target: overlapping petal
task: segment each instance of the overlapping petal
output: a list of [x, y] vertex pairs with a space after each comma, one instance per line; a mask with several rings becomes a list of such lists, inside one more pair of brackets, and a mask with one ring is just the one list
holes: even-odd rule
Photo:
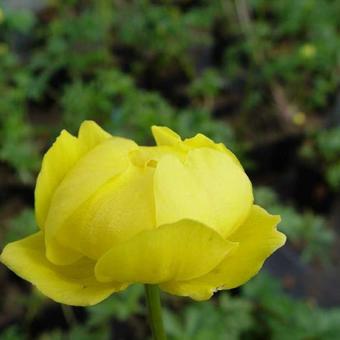
[[42, 293], [54, 300], [61, 303], [80, 306], [93, 305], [103, 300], [113, 293], [126, 288], [127, 284], [117, 283], [113, 283], [107, 284], [98, 282], [94, 275], [94, 262], [89, 260], [83, 259], [72, 265], [68, 266], [57, 266], [51, 263], [46, 259], [44, 241], [42, 231], [24, 239], [8, 244], [1, 255], [1, 261], [18, 275], [27, 280], [37, 287]]
[[53, 195], [56, 189], [66, 175], [84, 154], [94, 147], [112, 136], [99, 127], [97, 124], [91, 121], [85, 121], [81, 126], [79, 130], [79, 139], [73, 136], [64, 130], [60, 134], [53, 145], [47, 152], [43, 158], [41, 170], [37, 179], [35, 194], [35, 206], [37, 222], [40, 228], [44, 227], [45, 222]]
[[285, 243], [286, 237], [281, 232], [277, 231], [276, 227], [280, 220], [280, 216], [275, 216], [268, 214], [265, 210], [258, 206], [254, 205], [247, 219], [228, 239], [239, 244], [238, 248], [233, 252], [225, 257], [222, 262], [209, 273], [197, 279], [180, 282], [173, 281], [162, 284], [161, 288], [166, 291], [176, 295], [189, 296], [197, 300], [204, 300], [210, 298], [215, 291], [221, 289], [229, 289], [234, 288], [243, 284], [256, 274], [262, 266], [266, 258]]
[[152, 133], [156, 142], [157, 146], [176, 146], [181, 147], [181, 143], [182, 141], [180, 136], [168, 127], [154, 126], [151, 127]]
[[237, 246], [237, 243], [224, 240], [221, 236], [212, 229], [207, 227], [200, 223], [190, 220], [182, 220], [172, 224], [164, 225], [152, 230], [142, 232], [126, 242], [116, 245], [103, 256], [97, 263], [95, 270], [96, 276], [99, 281], [108, 282], [115, 280], [121, 282], [159, 283], [171, 280], [186, 280], [201, 276], [213, 269], [226, 255], [229, 252]]
[[242, 168], [242, 167], [239, 161], [232, 151], [227, 148], [223, 143], [216, 143], [206, 136], [200, 133], [195, 136], [184, 140], [183, 144], [191, 149], [192, 148], [209, 148], [222, 152], [232, 159], [238, 166]]
[[178, 151], [188, 151], [192, 149], [199, 148], [210, 148], [222, 152], [232, 159], [238, 166], [242, 167], [236, 156], [234, 155], [232, 151], [227, 148], [223, 143], [216, 143], [212, 140], [206, 136], [200, 133], [191, 138], [188, 138], [183, 141], [179, 135], [167, 127], [157, 126], [152, 126], [152, 132], [157, 145], [162, 147], [167, 146], [172, 148]]
[[45, 224], [47, 257], [51, 261], [56, 264], [68, 264], [75, 260], [71, 257], [66, 258], [60, 255], [55, 242], [55, 238], [58, 233], [58, 229], [62, 227], [65, 222], [77, 208], [85, 202], [104, 184], [127, 169], [129, 164], [128, 152], [138, 147], [134, 142], [121, 138], [111, 138], [104, 142], [98, 145], [81, 158], [69, 172], [56, 189], [52, 199], [51, 204]]
[[200, 148], [189, 151], [184, 162], [172, 155], [166, 155], [160, 160], [156, 169], [154, 182], [156, 213], [156, 218], [158, 225], [171, 223], [186, 218], [196, 220], [213, 228], [225, 237], [238, 227], [246, 218], [252, 204], [253, 199], [251, 183], [243, 170], [229, 157], [215, 150], [207, 148]]
[[114, 178], [103, 186], [78, 208], [74, 211], [70, 217], [58, 231], [57, 238], [64, 245], [94, 259], [97, 259], [114, 245], [130, 238], [143, 230], [151, 229], [155, 227], [155, 215], [153, 191], [153, 177], [154, 169], [151, 167], [145, 167], [141, 168], [130, 164], [127, 170], [120, 175]]
[[20, 276], [33, 283], [42, 292], [56, 301], [73, 305], [90, 305], [99, 302], [114, 292], [125, 288], [130, 283], [160, 284], [163, 290], [173, 294], [189, 296], [198, 300], [208, 299], [216, 290], [234, 288], [244, 283], [258, 272], [266, 258], [285, 242], [285, 236], [275, 229], [280, 217], [270, 215], [263, 209], [253, 204], [252, 185], [235, 155], [222, 144], [218, 144], [201, 134], [184, 140], [171, 129], [164, 127], [151, 127], [158, 146], [152, 147], [140, 147], [132, 141], [110, 135], [93, 122], [87, 121], [82, 124], [76, 138], [64, 130], [44, 157], [35, 192], [37, 220], [41, 231], [29, 237], [6, 246], [0, 260]]
[[161, 146], [148, 147], [142, 146], [135, 150], [130, 152], [130, 159], [133, 164], [139, 167], [145, 167], [147, 166], [156, 168], [158, 163], [164, 156], [168, 155], [172, 155], [182, 160], [185, 160], [187, 154], [183, 150], [170, 146], [163, 145]]

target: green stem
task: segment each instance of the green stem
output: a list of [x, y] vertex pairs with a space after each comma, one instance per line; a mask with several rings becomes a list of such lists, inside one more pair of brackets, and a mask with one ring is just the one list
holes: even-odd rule
[[154, 340], [166, 340], [166, 335], [164, 329], [162, 317], [161, 303], [160, 298], [160, 291], [158, 285], [153, 285], [145, 284], [146, 301], [147, 301], [149, 321], [151, 328]]
[[62, 304], [60, 304], [65, 319], [67, 323], [70, 328], [75, 327], [77, 324], [77, 320], [75, 316], [74, 312], [71, 306]]

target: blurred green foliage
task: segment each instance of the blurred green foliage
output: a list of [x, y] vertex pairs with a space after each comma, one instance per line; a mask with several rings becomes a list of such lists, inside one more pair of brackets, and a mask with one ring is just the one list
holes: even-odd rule
[[329, 250], [334, 242], [335, 238], [334, 232], [327, 227], [327, 224], [324, 218], [315, 214], [311, 211], [299, 212], [291, 205], [281, 203], [276, 193], [268, 187], [257, 187], [255, 190], [255, 201], [262, 206], [264, 206], [273, 214], [279, 214], [282, 220], [279, 229], [286, 234], [291, 243], [301, 249], [302, 247], [301, 258], [307, 262], [317, 259], [321, 260], [325, 263], [329, 262]]
[[1, 242], [3, 246], [8, 243], [28, 236], [37, 231], [37, 228], [34, 213], [32, 209], [26, 208], [19, 213], [13, 218], [9, 221], [7, 230], [4, 235], [4, 239]]
[[324, 177], [332, 188], [335, 191], [340, 189], [340, 127], [333, 127], [314, 134], [309, 142], [302, 146], [301, 151], [301, 155], [314, 165], [323, 164], [321, 169], [324, 173]]
[[329, 340], [337, 338], [340, 331], [340, 308], [335, 308], [327, 311], [318, 307], [311, 301], [306, 301], [296, 300], [284, 293], [279, 282], [264, 272], [263, 272], [242, 288], [243, 297], [253, 302], [255, 306], [256, 321], [259, 327], [255, 331], [262, 335], [267, 334], [266, 338], [278, 340], [299, 339], [316, 339]]
[[[335, 70], [340, 68], [338, 54], [340, 43], [337, 27], [340, 6], [337, 1], [325, 1], [303, 0], [297, 2], [293, 0], [271, 2], [264, 0], [253, 0], [242, 2], [235, 2], [238, 7], [238, 18], [243, 24], [244, 30], [248, 38], [244, 43], [237, 44], [225, 52], [225, 67], [227, 75], [233, 79], [241, 78], [246, 82], [245, 87], [247, 94], [244, 104], [246, 110], [255, 110], [263, 106], [268, 97], [265, 91], [261, 91], [261, 86], [266, 86], [269, 90], [271, 83], [278, 82], [283, 85], [291, 102], [297, 104], [300, 110], [311, 113], [323, 108], [327, 105], [329, 95], [335, 91], [339, 83], [339, 77]], [[245, 17], [248, 10], [256, 19], [247, 23]], [[245, 57], [253, 64], [250, 70], [244, 68], [244, 61]], [[246, 3], [242, 8], [240, 3]], [[239, 27], [235, 26], [236, 32]]]
[[[233, 128], [246, 135], [253, 134], [244, 123], [256, 114], [259, 122], [266, 120], [279, 123], [283, 118], [277, 115], [272, 104], [268, 105], [268, 95], [280, 86], [284, 87], [286, 97], [301, 111], [313, 116], [328, 105], [327, 99], [340, 83], [335, 71], [339, 66], [338, 50], [340, 42], [336, 30], [336, 20], [340, 10], [337, 2], [287, 1], [283, 4], [257, 0], [246, 2], [243, 10], [220, 1], [204, 2], [187, 10], [179, 4], [151, 4], [147, 1], [129, 2], [118, 2], [101, 1], [91, 4], [72, 2], [56, 3], [38, 16], [27, 10], [4, 10], [1, 26], [0, 66], [1, 70], [0, 86], [3, 99], [0, 108], [1, 134], [0, 158], [11, 164], [25, 181], [32, 181], [32, 175], [37, 169], [36, 131], [28, 124], [32, 109], [43, 109], [46, 115], [60, 113], [59, 125], [75, 131], [83, 119], [90, 118], [100, 120], [111, 132], [135, 136], [140, 143], [148, 140], [150, 123], [169, 125], [185, 135], [191, 135], [198, 130], [229, 144], [232, 149], [242, 153], [243, 145], [239, 143], [231, 126], [224, 121], [216, 123], [211, 118], [215, 110], [227, 96], [233, 104], [228, 113], [239, 112], [239, 123]], [[150, 73], [154, 74], [155, 90], [149, 91], [135, 84], [147, 81]], [[338, 174], [339, 164], [329, 168], [327, 176], [333, 185], [339, 182]], [[168, 100], [174, 97], [187, 97], [188, 105], [180, 109]], [[157, 92], [157, 83], [169, 77], [169, 83], [164, 97]], [[243, 16], [253, 15], [253, 19], [245, 24]], [[292, 124], [295, 116], [287, 114]], [[176, 85], [178, 75], [183, 79]]]
[[231, 298], [228, 294], [223, 294], [218, 297], [214, 303], [209, 302], [193, 303], [181, 309], [178, 314], [167, 309], [165, 316], [165, 327], [170, 339], [186, 340], [193, 339], [197, 340], [212, 339], [229, 339], [227, 340], [239, 339], [241, 335], [255, 326], [253, 317], [251, 313], [253, 307], [250, 301], [239, 297], [235, 298]]
[[[340, 130], [339, 126], [323, 127], [340, 121], [337, 106], [332, 122], [330, 118], [340, 85], [339, 30], [340, 2], [335, 0], [268, 1], [264, 0], [220, 1], [106, 1], [50, 1], [37, 12], [28, 8], [14, 9], [9, 1], [0, 2], [0, 184], [5, 193], [13, 187], [33, 188], [41, 156], [63, 127], [75, 133], [83, 119], [94, 119], [113, 134], [132, 137], [140, 143], [151, 143], [150, 124], [168, 125], [186, 138], [200, 132], [224, 143], [238, 155], [247, 169], [250, 164], [256, 168], [256, 159], [251, 159], [250, 152], [259, 146], [297, 134], [303, 139], [299, 160], [322, 173], [333, 193], [340, 193]], [[166, 307], [165, 321], [169, 339], [283, 339], [335, 339], [339, 337], [340, 309], [323, 310], [310, 301], [298, 300], [284, 292], [278, 279], [262, 273], [233, 295], [224, 291], [208, 302], [197, 303], [164, 295]], [[138, 337], [144, 339], [148, 336], [142, 287], [136, 285], [96, 306], [83, 309], [65, 308], [48, 301], [34, 289], [29, 290], [4, 271], [1, 275], [2, 288], [7, 301], [1, 299], [0, 304], [6, 318], [0, 320], [0, 339], [101, 339]], [[327, 216], [315, 214], [312, 210], [300, 211], [293, 206], [295, 202], [283, 203], [279, 194], [266, 187], [255, 187], [256, 201], [271, 212], [282, 215], [281, 229], [306, 265], [331, 262], [331, 249], [335, 243], [335, 234], [329, 225]], [[1, 245], [25, 236], [36, 230], [34, 212], [29, 204], [19, 208], [6, 197], [0, 204]], [[39, 319], [52, 307], [58, 322], [50, 329]]]

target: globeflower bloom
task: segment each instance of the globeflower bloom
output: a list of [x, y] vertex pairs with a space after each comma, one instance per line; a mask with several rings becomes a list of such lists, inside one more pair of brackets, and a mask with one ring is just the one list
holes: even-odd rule
[[39, 231], [31, 236], [8, 244], [1, 253], [1, 261], [18, 275], [34, 284], [41, 292], [57, 302], [72, 305], [93, 305], [134, 283], [157, 284], [163, 290], [172, 294], [203, 300], [210, 298], [217, 290], [234, 288], [244, 283], [258, 272], [266, 258], [285, 243], [285, 236], [276, 229], [281, 217], [271, 215], [253, 202], [252, 185], [235, 155], [222, 144], [217, 144], [202, 134], [183, 140], [173, 131], [165, 127], [152, 126], [152, 130], [157, 146], [138, 146], [134, 141], [110, 135], [92, 121], [85, 121], [80, 127], [78, 137], [73, 136], [64, 129], [44, 157], [35, 190], [35, 211]]

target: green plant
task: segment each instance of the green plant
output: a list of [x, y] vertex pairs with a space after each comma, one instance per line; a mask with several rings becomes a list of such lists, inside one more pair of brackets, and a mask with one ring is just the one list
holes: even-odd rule
[[300, 153], [303, 158], [315, 166], [320, 166], [321, 170], [323, 170], [324, 176], [329, 185], [334, 191], [338, 191], [340, 188], [340, 162], [339, 158], [340, 152], [340, 127], [333, 127], [328, 129], [315, 131], [303, 145], [301, 148]]
[[123, 321], [128, 319], [132, 315], [140, 313], [144, 309], [141, 304], [141, 298], [144, 292], [142, 285], [134, 285], [136, 286], [129, 287], [129, 289], [119, 294], [117, 294], [97, 305], [87, 308], [89, 316], [87, 322], [88, 326], [96, 328], [105, 326], [111, 320], [113, 315], [119, 320]]
[[332, 230], [328, 229], [325, 219], [316, 215], [310, 211], [306, 211], [300, 214], [293, 206], [282, 204], [279, 200], [277, 194], [269, 188], [263, 187], [257, 187], [255, 190], [255, 194], [256, 202], [265, 206], [266, 206], [271, 213], [281, 215], [282, 221], [279, 226], [279, 229], [283, 231], [291, 242], [302, 249], [301, 251], [302, 259], [307, 262], [317, 258], [325, 262], [329, 262], [329, 247], [333, 244], [335, 236]]
[[194, 55], [189, 52], [197, 46], [200, 48], [211, 45], [212, 39], [210, 31], [216, 13], [214, 6], [205, 5], [202, 8], [198, 7], [187, 12], [183, 11], [178, 7], [170, 4], [156, 5], [150, 5], [148, 1], [142, 1], [131, 3], [121, 3], [117, 4], [115, 9], [121, 14], [116, 17], [115, 27], [117, 36], [122, 45], [131, 48], [140, 56], [135, 60], [132, 66], [135, 72], [140, 72], [146, 69], [147, 61], [156, 61], [156, 65], [159, 69], [164, 71], [164, 67], [170, 67], [177, 64], [188, 76], [192, 76], [195, 72], [195, 60]]
[[36, 231], [37, 229], [34, 212], [33, 209], [27, 208], [18, 213], [15, 217], [8, 222], [8, 226], [4, 235], [4, 239], [2, 241], [3, 245], [17, 240], [21, 238], [25, 237]]
[[253, 327], [252, 308], [252, 304], [248, 301], [242, 298], [232, 298], [226, 293], [220, 295], [214, 303], [209, 302], [191, 303], [184, 307], [177, 313], [168, 310], [165, 316], [165, 323], [166, 329], [171, 339], [179, 339], [183, 340], [190, 339], [198, 340], [211, 339], [219, 339], [238, 340], [240, 336]]
[[34, 130], [28, 122], [27, 111], [27, 89], [32, 79], [32, 74], [26, 69], [22, 67], [21, 59], [11, 41], [12, 37], [19, 34], [29, 34], [33, 28], [35, 23], [35, 18], [31, 12], [25, 11], [5, 11], [3, 15], [3, 22], [1, 23], [0, 44], [0, 90], [1, 94], [0, 109], [0, 160], [4, 161], [11, 165], [17, 172], [22, 181], [28, 183], [33, 181], [33, 174], [36, 170], [38, 165], [38, 154], [36, 146], [34, 142]]
[[277, 340], [300, 339], [321, 339], [330, 340], [336, 338], [340, 331], [340, 309], [336, 308], [328, 310], [320, 308], [313, 302], [299, 300], [295, 299], [284, 293], [278, 280], [264, 273], [262, 273], [242, 288], [244, 298], [249, 299], [254, 302], [256, 307], [255, 312], [256, 321], [262, 325], [256, 330], [265, 335], [269, 338]]
[[339, 159], [340, 151], [340, 127], [336, 127], [331, 129], [319, 132], [316, 137], [316, 145], [323, 158], [324, 158], [326, 170], [326, 178], [331, 187], [336, 190], [340, 188], [340, 157]]

